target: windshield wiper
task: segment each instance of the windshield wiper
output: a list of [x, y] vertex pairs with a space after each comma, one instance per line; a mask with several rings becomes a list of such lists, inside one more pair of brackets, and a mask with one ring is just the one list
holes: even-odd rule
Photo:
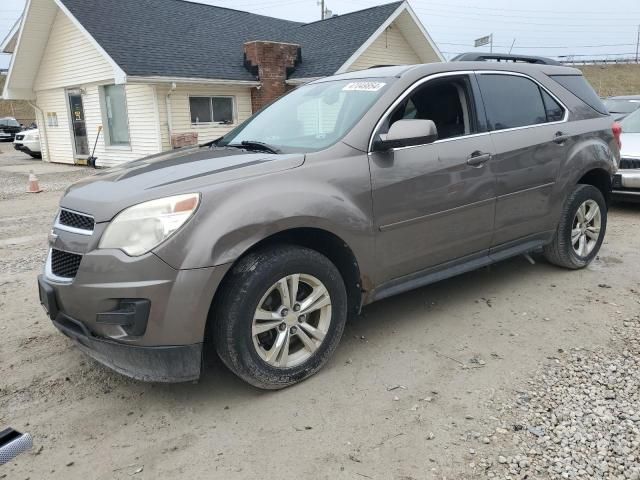
[[277, 154], [282, 153], [279, 149], [266, 143], [257, 141], [253, 141], [249, 140], [250, 141], [241, 141], [240, 144], [229, 144], [225, 145], [226, 147], [239, 148], [245, 148], [251, 150], [256, 150], [265, 151], [270, 153]]

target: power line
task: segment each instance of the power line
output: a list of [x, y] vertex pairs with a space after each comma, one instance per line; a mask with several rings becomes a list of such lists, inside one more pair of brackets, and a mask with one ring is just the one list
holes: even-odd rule
[[[557, 46], [537, 46], [539, 45], [531, 46], [523, 45], [519, 46], [515, 46], [512, 48], [521, 49], [529, 48], [542, 49], [556, 49], [579, 48], [593, 48], [608, 47], [631, 46], [635, 46], [635, 43], [629, 43], [625, 44], [614, 44], [592, 45], [579, 45]], [[476, 48], [471, 44], [465, 43], [439, 42], [439, 44], [444, 45], [463, 46]], [[499, 47], [510, 47], [510, 45], [493, 45]]]
[[[635, 54], [635, 52], [628, 53], [609, 53], [605, 54], [601, 53], [577, 54], [550, 55], [548, 57], [557, 58], [561, 58], [584, 57], [605, 57], [622, 56], [626, 56], [632, 58]], [[467, 51], [454, 51], [456, 52], [448, 51], [441, 51], [441, 53], [452, 55], [457, 55], [463, 53], [467, 53]]]
[[[453, 10], [448, 10], [445, 8], [439, 8], [435, 9], [420, 7], [415, 7], [414, 10], [431, 14], [436, 16], [436, 13], [430, 13], [435, 11], [439, 14], [447, 12], [457, 16], [466, 15], [472, 15], [487, 18], [487, 17], [492, 18], [496, 17], [505, 18], [519, 18], [530, 19], [532, 15], [502, 14], [487, 12], [471, 12], [467, 11], [461, 12]], [[601, 24], [601, 19], [597, 18], [575, 18], [578, 20], [596, 22], [591, 26], [597, 26]], [[535, 19], [546, 19], [562, 21], [563, 19], [556, 16], [547, 16], [535, 15]], [[620, 20], [621, 21], [628, 21], [630, 16], [616, 18], [607, 16], [606, 19], [612, 21]]]
[[[486, 7], [482, 7], [462, 5], [456, 5], [449, 3], [441, 3], [433, 2], [429, 1], [429, 5], [443, 6], [448, 7], [454, 7], [464, 9], [472, 9], [504, 12], [505, 11], [519, 12], [530, 13], [539, 13], [539, 10], [523, 9], [502, 8]], [[562, 14], [570, 14], [574, 16], [581, 14], [588, 14], [599, 15], [602, 19], [602, 16], [607, 14], [605, 12], [587, 11], [574, 11], [576, 10], [568, 11], [554, 10], [555, 13]], [[415, 4], [419, 5], [419, 1], [415, 0], [414, 1]]]
[[[542, 23], [526, 21], [518, 21], [510, 20], [508, 24], [521, 24], [537, 26], [545, 26], [566, 28], [567, 27], [584, 27], [588, 28], [599, 27], [597, 28], [606, 27], [613, 27], [618, 28], [631, 27], [631, 26], [635, 28], [637, 24], [627, 24], [629, 25], [613, 24], [577, 24], [555, 23]], [[447, 18], [453, 20], [461, 18], [478, 20], [476, 17], [469, 17], [464, 14], [454, 13], [450, 15], [446, 15], [438, 13], [433, 13], [416, 8], [415, 10], [426, 15]], [[481, 14], [471, 14], [474, 15], [479, 15], [486, 19], [486, 16]], [[492, 14], [491, 13], [491, 17], [500, 16]]]

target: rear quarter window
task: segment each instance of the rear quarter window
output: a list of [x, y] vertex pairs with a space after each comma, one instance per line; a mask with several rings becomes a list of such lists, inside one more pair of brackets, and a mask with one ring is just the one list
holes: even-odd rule
[[582, 75], [550, 75], [551, 78], [600, 114], [608, 115], [609, 113], [607, 109], [602, 101], [591, 86]]

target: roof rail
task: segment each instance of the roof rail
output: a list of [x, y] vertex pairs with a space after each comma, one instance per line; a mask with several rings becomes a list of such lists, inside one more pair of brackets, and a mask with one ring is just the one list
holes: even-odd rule
[[559, 62], [549, 58], [533, 56], [512, 54], [494, 53], [485, 53], [469, 52], [460, 54], [450, 60], [453, 61], [481, 61], [516, 62], [520, 62], [533, 64], [556, 65], [563, 65]]

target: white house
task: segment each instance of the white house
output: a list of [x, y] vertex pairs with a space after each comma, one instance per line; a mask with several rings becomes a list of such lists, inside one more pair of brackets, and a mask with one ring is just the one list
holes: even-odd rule
[[305, 24], [219, 7], [176, 0], [29, 0], [19, 23], [2, 44], [3, 50], [13, 54], [3, 94], [5, 99], [28, 99], [35, 107], [45, 161], [84, 164], [97, 138], [96, 154], [99, 166], [109, 166], [166, 150], [186, 142], [205, 142], [223, 135], [266, 103], [298, 85], [318, 77], [385, 64], [405, 64], [441, 61], [443, 57], [407, 2], [397, 2]]

